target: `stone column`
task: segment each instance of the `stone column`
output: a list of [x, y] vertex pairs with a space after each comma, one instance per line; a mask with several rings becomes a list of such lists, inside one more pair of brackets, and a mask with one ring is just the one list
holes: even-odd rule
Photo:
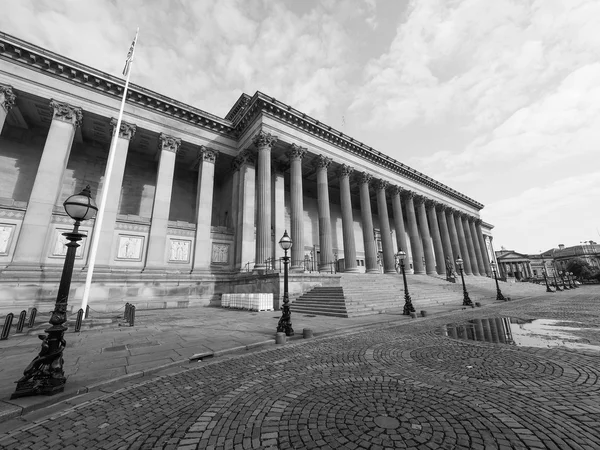
[[443, 250], [444, 256], [444, 267], [446, 259], [449, 259], [454, 267], [454, 260], [455, 260], [452, 249], [450, 234], [448, 227], [448, 223], [446, 217], [446, 205], [442, 204], [438, 204], [436, 207], [436, 211], [437, 215]]
[[0, 133], [1, 133], [7, 116], [11, 108], [14, 106], [16, 98], [14, 94], [11, 86], [0, 84]]
[[272, 241], [272, 256], [276, 261], [284, 256], [284, 251], [278, 243], [286, 230], [285, 221], [285, 188], [284, 177], [285, 165], [277, 163], [272, 165], [272, 222], [272, 227], [274, 231], [274, 238]]
[[423, 245], [423, 251], [425, 259], [426, 271], [428, 275], [436, 274], [435, 261], [429, 229], [425, 205], [425, 198], [420, 196], [416, 196], [415, 199], [416, 206]]
[[291, 270], [296, 271], [303, 271], [304, 267], [304, 230], [303, 217], [304, 213], [303, 200], [302, 161], [308, 150], [292, 143], [292, 147], [288, 155], [290, 162], [290, 205], [291, 237], [293, 244], [291, 250]]
[[361, 217], [365, 256], [366, 273], [379, 273], [379, 268], [377, 262], [377, 257], [373, 229], [373, 225], [370, 198], [369, 189], [369, 184], [372, 178], [370, 174], [365, 172], [361, 173], [360, 186]]
[[166, 245], [168, 225], [176, 155], [179, 150], [181, 143], [181, 139], [177, 138], [161, 133], [159, 137], [159, 149], [160, 153], [156, 186], [152, 214], [145, 270], [161, 270], [165, 268]]
[[240, 271], [246, 271], [251, 269], [254, 262], [255, 248], [256, 181], [255, 156], [250, 150], [244, 150], [238, 154], [235, 161], [239, 164], [239, 178], [238, 201], [237, 225], [236, 230], [236, 246], [238, 249], [239, 267]]
[[[394, 219], [394, 225], [396, 232], [396, 237], [398, 249], [402, 250], [408, 254], [408, 245], [406, 239], [406, 233], [401, 203], [401, 196], [402, 188], [398, 186], [393, 186], [391, 191], [392, 193], [392, 204]], [[407, 266], [405, 270], [410, 270]]]
[[412, 251], [413, 267], [415, 274], [425, 274], [425, 268], [423, 264], [423, 244], [419, 235], [415, 211], [413, 199], [415, 195], [413, 191], [404, 191], [404, 202], [406, 210], [409, 237]]
[[393, 249], [387, 204], [386, 193], [386, 188], [389, 184], [387, 181], [379, 179], [376, 183], [378, 211], [382, 244], [384, 273], [396, 273], [395, 266], [395, 259]]
[[[473, 273], [471, 267], [470, 257], [466, 243], [466, 239], [460, 211], [455, 214], [455, 220], [456, 228], [460, 249], [460, 258], [464, 261], [463, 268], [465, 275], [472, 275]], [[458, 273], [458, 267], [457, 270]]]
[[340, 198], [342, 219], [343, 239], [343, 246], [345, 267], [344, 272], [358, 272], [356, 256], [353, 213], [351, 201], [350, 176], [354, 170], [352, 167], [343, 164], [340, 169], [339, 175], [340, 179]]
[[319, 270], [328, 270], [333, 260], [331, 229], [330, 207], [328, 185], [328, 180], [327, 169], [331, 163], [332, 159], [319, 154], [316, 161], [317, 175], [318, 216], [319, 224], [319, 241], [320, 251]]
[[40, 267], [53, 208], [61, 192], [64, 173], [69, 157], [76, 129], [82, 122], [82, 109], [68, 104], [50, 100], [50, 106], [53, 112], [53, 117], [40, 161], [17, 243], [12, 264], [16, 266], [23, 265], [28, 266], [32, 265]]
[[471, 270], [474, 276], [479, 276], [479, 271], [477, 261], [473, 244], [473, 241], [470, 229], [469, 222], [469, 217], [467, 214], [463, 214], [461, 217], [462, 222], [465, 235], [465, 239], [471, 265]]
[[433, 244], [436, 262], [436, 270], [439, 275], [445, 275], [445, 265], [444, 250], [442, 245], [442, 241], [440, 233], [440, 228], [438, 222], [435, 208], [437, 203], [433, 201], [427, 201], [426, 205], [431, 236]]
[[232, 216], [232, 226], [234, 230], [233, 260], [234, 269], [239, 269], [240, 260], [239, 259], [240, 250], [238, 247], [238, 240], [237, 242], [238, 230], [239, 203], [240, 175], [240, 162], [238, 158], [234, 158], [231, 164], [231, 168], [233, 173], [232, 180], [232, 202], [231, 206]]
[[266, 270], [265, 260], [271, 256], [271, 172], [271, 149], [273, 144], [277, 141], [277, 137], [274, 136], [261, 130], [253, 139], [254, 144], [258, 151], [257, 178], [256, 186], [257, 192], [256, 208], [258, 213], [256, 217], [256, 246], [254, 270]]
[[474, 249], [478, 267], [478, 271], [480, 275], [486, 275], [486, 269], [484, 264], [484, 260], [477, 235], [474, 221], [477, 220], [473, 217], [470, 217], [468, 223], [470, 230]]
[[479, 242], [485, 270], [485, 272], [488, 276], [492, 276], [492, 272], [490, 264], [491, 258], [488, 253], [487, 248], [481, 227], [482, 221], [480, 218], [475, 221], [475, 231], [477, 238]]
[[113, 246], [113, 242], [116, 219], [120, 205], [119, 202], [127, 157], [128, 149], [131, 140], [134, 136], [136, 131], [136, 125], [130, 124], [122, 121], [117, 135], [116, 130], [117, 119], [112, 118], [110, 124], [112, 131], [112, 139], [117, 139], [114, 156], [110, 180], [104, 180], [104, 187], [108, 186], [107, 201], [105, 206], [102, 224], [99, 224], [100, 228], [95, 227], [94, 232], [100, 232], [99, 242], [103, 245], [98, 246], [96, 257], [96, 268], [101, 269], [103, 265], [106, 268], [111, 262], [111, 253]]
[[456, 272], [458, 273], [456, 266], [456, 259], [461, 255], [461, 251], [458, 237], [458, 233], [456, 227], [456, 222], [455, 215], [456, 211], [452, 208], [447, 207], [446, 212], [447, 223], [449, 230], [451, 247], [453, 256], [452, 263], [455, 268]]
[[211, 244], [211, 227], [215, 165], [218, 151], [212, 149], [201, 145], [198, 157], [199, 166], [197, 187], [196, 206], [196, 222], [195, 247], [192, 271], [196, 272], [201, 271], [208, 271], [210, 267], [212, 251]]

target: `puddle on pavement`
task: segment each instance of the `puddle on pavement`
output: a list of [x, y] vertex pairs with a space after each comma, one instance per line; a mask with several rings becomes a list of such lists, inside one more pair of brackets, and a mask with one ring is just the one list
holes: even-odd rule
[[464, 323], [453, 323], [442, 326], [436, 330], [436, 335], [447, 336], [454, 339], [491, 342], [511, 345], [546, 348], [561, 347], [584, 350], [600, 351], [600, 346], [589, 344], [588, 340], [577, 336], [574, 332], [585, 330], [581, 323], [547, 319], [524, 320], [517, 318], [491, 318], [489, 319], [474, 319]]

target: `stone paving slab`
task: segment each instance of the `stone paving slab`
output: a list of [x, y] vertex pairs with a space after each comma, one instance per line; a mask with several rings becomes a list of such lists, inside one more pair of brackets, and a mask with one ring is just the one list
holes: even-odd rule
[[[599, 448], [600, 436], [600, 376], [599, 353], [558, 348], [534, 348], [448, 339], [435, 331], [448, 322], [494, 317], [548, 318], [581, 322], [579, 338], [600, 345], [596, 336], [600, 315], [600, 297], [597, 286], [506, 303], [484, 304], [482, 308], [432, 311], [427, 318], [414, 320], [401, 316], [367, 316], [347, 330], [347, 318], [341, 326], [331, 317], [304, 323], [304, 318], [292, 316], [298, 335], [303, 327], [311, 327], [318, 338], [304, 341], [299, 335], [283, 346], [267, 345], [250, 352], [230, 353], [197, 363], [175, 362], [118, 380], [108, 380], [93, 386], [78, 386], [75, 377], [67, 389], [81, 389], [82, 397], [66, 396], [72, 403], [51, 403], [45, 415], [41, 409], [0, 424], [0, 447], [10, 448], [122, 448], [342, 448], [561, 448]], [[155, 341], [173, 344], [181, 340], [136, 333], [145, 339], [127, 341], [130, 345]], [[251, 316], [257, 326], [269, 330], [278, 321], [272, 317]], [[215, 336], [208, 332], [205, 342], [200, 336], [195, 342], [210, 349]], [[32, 409], [36, 399], [17, 399], [27, 408]], [[214, 320], [222, 320], [224, 311], [217, 311]], [[176, 312], [169, 312], [169, 320], [176, 321]], [[245, 340], [237, 335], [231, 346]], [[181, 330], [187, 328], [183, 317]], [[117, 339], [113, 345], [125, 345]], [[249, 333], [255, 340], [260, 334]], [[273, 343], [272, 332], [267, 342]]]

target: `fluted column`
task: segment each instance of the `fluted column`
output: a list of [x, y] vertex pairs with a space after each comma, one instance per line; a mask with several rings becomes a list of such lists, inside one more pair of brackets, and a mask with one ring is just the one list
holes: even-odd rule
[[258, 152], [257, 179], [256, 188], [257, 190], [256, 205], [258, 213], [256, 217], [256, 240], [255, 261], [254, 270], [264, 270], [266, 267], [265, 261], [271, 256], [271, 148], [278, 138], [261, 130], [253, 139], [253, 142], [256, 147]]
[[466, 241], [466, 239], [461, 216], [461, 213], [457, 212], [454, 216], [459, 245], [460, 247], [460, 256], [464, 263], [463, 267], [465, 275], [472, 275], [471, 262]]
[[423, 262], [423, 244], [419, 235], [413, 198], [416, 196], [413, 191], [404, 191], [404, 202], [406, 210], [409, 237], [412, 251], [413, 267], [415, 274], [425, 274], [425, 268]]
[[[113, 247], [113, 242], [116, 219], [119, 208], [119, 203], [129, 145], [136, 132], [136, 125], [130, 124], [122, 121], [118, 134], [116, 130], [117, 119], [113, 118], [110, 123], [112, 130], [112, 139], [117, 139], [114, 156], [110, 180], [104, 180], [104, 188], [108, 187], [107, 200], [105, 207], [102, 224], [99, 224], [100, 235], [99, 242], [103, 244], [98, 246], [96, 257], [96, 267], [99, 269], [108, 266], [111, 262], [111, 254]], [[93, 232], [99, 232], [96, 226]]]
[[343, 164], [340, 169], [339, 175], [340, 179], [340, 198], [342, 218], [343, 242], [344, 260], [345, 272], [358, 272], [356, 256], [353, 214], [352, 210], [350, 184], [350, 176], [354, 170], [352, 167]]
[[148, 247], [145, 270], [164, 269], [165, 265], [166, 239], [170, 209], [176, 155], [181, 145], [181, 139], [177, 138], [161, 133], [159, 137], [159, 148], [160, 152], [156, 188], [154, 198]]
[[0, 133], [1, 133], [7, 116], [11, 108], [14, 106], [16, 97], [15, 96], [11, 86], [0, 84]]
[[[402, 250], [408, 254], [408, 245], [406, 239], [406, 232], [405, 228], [401, 202], [401, 196], [402, 188], [399, 186], [393, 186], [391, 190], [392, 196], [392, 206], [394, 218], [394, 228], [395, 226], [397, 245], [399, 250]], [[407, 266], [406, 270], [409, 270]]]
[[231, 205], [232, 217], [232, 226], [234, 230], [234, 244], [232, 249], [233, 257], [233, 264], [235, 269], [239, 269], [239, 262], [240, 264], [239, 255], [240, 251], [237, 238], [238, 234], [238, 221], [240, 205], [239, 197], [240, 191], [240, 162], [238, 158], [234, 158], [231, 164], [231, 168], [233, 173], [232, 178], [232, 201]]
[[447, 259], [449, 259], [453, 266], [455, 259], [454, 254], [452, 248], [450, 234], [448, 227], [448, 224], [446, 216], [446, 205], [442, 204], [439, 204], [436, 206], [436, 210], [441, 237], [442, 245], [444, 253], [444, 266]]
[[329, 263], [333, 262], [333, 257], [331, 231], [330, 204], [329, 200], [328, 179], [327, 171], [332, 159], [319, 154], [316, 161], [317, 173], [317, 184], [319, 232], [320, 259], [319, 264], [319, 269], [329, 269]]
[[214, 174], [216, 159], [219, 152], [201, 145], [198, 157], [199, 167], [197, 188], [195, 248], [193, 264], [193, 271], [206, 270], [210, 269], [212, 251], [211, 244], [211, 225], [214, 184]]
[[478, 271], [480, 275], [485, 275], [486, 271], [484, 263], [484, 258], [483, 258], [476, 231], [474, 222], [476, 218], [470, 217], [468, 223], [470, 230], [474, 249], [478, 267]]
[[278, 243], [284, 234], [287, 228], [285, 222], [285, 182], [284, 173], [286, 168], [286, 164], [274, 163], [272, 166], [272, 226], [274, 233], [272, 233], [271, 255], [276, 261], [284, 257], [284, 251]]
[[373, 224], [369, 188], [369, 184], [372, 178], [370, 174], [363, 172], [360, 179], [360, 191], [361, 217], [365, 256], [366, 273], [379, 273], [373, 229], [374, 229]]
[[419, 224], [423, 246], [423, 253], [425, 258], [426, 274], [431, 275], [436, 274], [435, 259], [432, 247], [432, 240], [430, 235], [425, 206], [425, 198], [416, 195], [415, 199], [417, 214], [418, 214]]
[[302, 160], [308, 150], [292, 143], [291, 149], [288, 153], [288, 157], [290, 162], [290, 205], [291, 237], [293, 244], [291, 251], [291, 270], [295, 271], [299, 271], [303, 270], [304, 251], [304, 235], [303, 216], [304, 212], [303, 201]]
[[427, 201], [426, 205], [430, 230], [436, 261], [436, 270], [439, 275], [445, 275], [444, 250], [442, 245], [442, 241], [440, 233], [440, 229], [435, 208], [437, 204], [433, 201]]
[[490, 264], [491, 258], [488, 253], [487, 248], [481, 227], [482, 221], [480, 218], [475, 221], [475, 230], [477, 238], [480, 244], [481, 253], [482, 255], [485, 272], [488, 276], [492, 276], [492, 272]]
[[53, 208], [60, 194], [63, 183], [63, 178], [69, 157], [76, 129], [82, 123], [82, 108], [51, 100], [50, 105], [53, 116], [40, 161], [17, 243], [13, 260], [13, 265], [32, 265], [40, 267], [49, 225], [51, 221]]
[[242, 271], [247, 271], [252, 268], [254, 261], [256, 244], [255, 240], [256, 188], [256, 168], [255, 170], [256, 159], [254, 153], [247, 149], [240, 152], [233, 162], [239, 167], [238, 200], [236, 231], [236, 268]]
[[465, 239], [466, 243], [471, 265], [471, 270], [474, 276], [479, 276], [479, 270], [472, 237], [469, 224], [469, 216], [464, 213], [461, 217], [462, 222], [465, 235]]
[[379, 179], [376, 184], [378, 211], [382, 244], [383, 252], [383, 259], [384, 273], [396, 273], [395, 266], [395, 261], [392, 242], [386, 196], [386, 189], [389, 184], [387, 181]]

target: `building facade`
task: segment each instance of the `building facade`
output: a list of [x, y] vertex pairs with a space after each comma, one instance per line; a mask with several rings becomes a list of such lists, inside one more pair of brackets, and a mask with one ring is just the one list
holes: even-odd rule
[[[0, 32], [0, 265], [1, 303], [52, 300], [66, 252], [62, 233], [73, 228], [61, 202], [89, 185], [96, 201], [107, 184], [109, 193], [102, 225], [87, 220], [81, 227], [87, 236], [78, 250], [72, 297], [78, 298], [86, 270], [92, 232], [101, 232], [90, 302], [111, 303], [133, 297], [154, 299], [158, 302], [208, 303], [219, 285], [230, 286], [254, 276], [257, 281], [283, 253], [277, 243], [287, 228], [292, 239], [291, 269], [298, 277], [314, 269], [330, 273], [332, 265], [345, 272], [395, 273], [395, 254], [400, 248], [408, 253], [410, 273], [445, 276], [445, 261], [462, 257], [466, 275], [489, 276], [493, 250], [490, 224], [480, 221], [482, 204], [263, 93], [240, 96], [224, 119], [133, 84], [129, 88], [121, 129], [114, 130], [125, 81]], [[104, 179], [111, 139], [117, 140], [111, 180]]]

